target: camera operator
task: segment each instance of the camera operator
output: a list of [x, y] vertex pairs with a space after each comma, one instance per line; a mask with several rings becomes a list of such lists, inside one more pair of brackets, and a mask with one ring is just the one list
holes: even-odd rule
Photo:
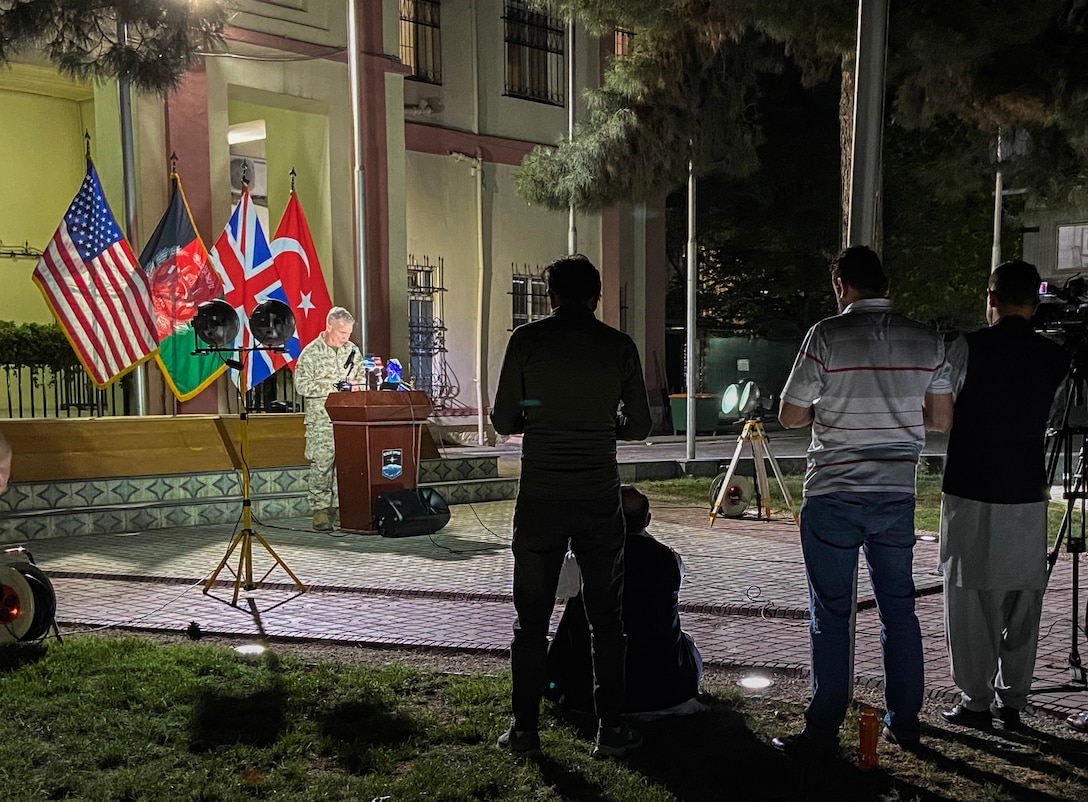
[[338, 519], [338, 494], [334, 466], [335, 456], [332, 423], [325, 406], [325, 400], [334, 391], [362, 389], [359, 376], [363, 361], [356, 345], [349, 341], [355, 319], [343, 306], [330, 309], [326, 319], [326, 329], [302, 350], [295, 366], [294, 385], [297, 393], [305, 397], [306, 457], [310, 462], [308, 485], [314, 531], [331, 531]]
[[959, 704], [941, 713], [949, 723], [989, 730], [997, 718], [1007, 730], [1018, 729], [1032, 681], [1043, 596], [1047, 579], [1047, 510], [1049, 491], [1045, 465], [1045, 434], [1053, 400], [1069, 369], [1069, 357], [1059, 345], [1034, 331], [1031, 320], [1039, 300], [1040, 277], [1035, 266], [1021, 261], [1001, 263], [990, 276], [987, 295], [987, 317], [990, 327], [963, 336], [949, 346], [948, 359], [953, 368], [954, 411], [944, 475], [941, 521], [941, 568], [944, 578], [946, 631], [952, 677], [961, 691]]

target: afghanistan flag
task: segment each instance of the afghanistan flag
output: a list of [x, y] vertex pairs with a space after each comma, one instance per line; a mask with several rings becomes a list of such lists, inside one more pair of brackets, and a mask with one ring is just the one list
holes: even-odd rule
[[187, 401], [209, 386], [226, 368], [222, 354], [192, 355], [198, 344], [191, 324], [200, 303], [223, 296], [223, 284], [209, 260], [209, 255], [196, 230], [177, 173], [171, 173], [172, 193], [169, 206], [141, 253], [140, 261], [150, 280], [153, 307], [160, 344], [157, 359], [168, 384], [179, 401]]

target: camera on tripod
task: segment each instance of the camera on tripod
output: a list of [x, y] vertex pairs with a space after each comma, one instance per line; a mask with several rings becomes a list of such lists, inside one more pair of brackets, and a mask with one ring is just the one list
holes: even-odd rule
[[1039, 292], [1040, 300], [1031, 321], [1034, 329], [1041, 333], [1069, 333], [1084, 334], [1088, 333], [1088, 280], [1078, 274], [1068, 279], [1060, 289], [1050, 282], [1042, 282]]

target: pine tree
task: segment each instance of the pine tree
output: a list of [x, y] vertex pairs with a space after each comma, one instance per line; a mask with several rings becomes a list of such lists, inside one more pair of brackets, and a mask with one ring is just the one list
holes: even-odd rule
[[[218, 0], [203, 0], [191, 3], [167, 0], [0, 0], [0, 63], [10, 62], [20, 51], [40, 47], [62, 73], [78, 79], [128, 77], [135, 89], [163, 94], [176, 87], [201, 51], [212, 50], [220, 44], [227, 13]], [[118, 23], [125, 24], [127, 43], [119, 42]]]

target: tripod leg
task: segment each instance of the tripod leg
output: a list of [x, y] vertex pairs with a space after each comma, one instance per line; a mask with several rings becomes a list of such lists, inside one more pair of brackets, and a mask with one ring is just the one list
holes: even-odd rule
[[206, 582], [203, 591], [206, 596], [208, 594], [223, 569], [227, 567], [228, 562], [236, 548], [241, 544], [245, 536], [245, 530], [242, 530], [234, 537], [225, 554]]
[[713, 527], [716, 518], [720, 510], [731, 481], [735, 473], [743, 447], [744, 443], [749, 437], [751, 423], [746, 423], [738, 440], [736, 448], [727, 470], [724, 480], [713, 505], [710, 514], [710, 526]]
[[766, 456], [769, 461], [790, 513], [794, 520], [795, 524], [799, 524], [799, 512], [795, 507], [790, 494], [787, 488], [784, 476], [777, 461], [770, 448], [769, 443], [765, 443]]
[[752, 448], [756, 477], [757, 493], [759, 494], [758, 517], [764, 520], [770, 520], [770, 494], [765, 462], [764, 441], [758, 429], [752, 440]]

